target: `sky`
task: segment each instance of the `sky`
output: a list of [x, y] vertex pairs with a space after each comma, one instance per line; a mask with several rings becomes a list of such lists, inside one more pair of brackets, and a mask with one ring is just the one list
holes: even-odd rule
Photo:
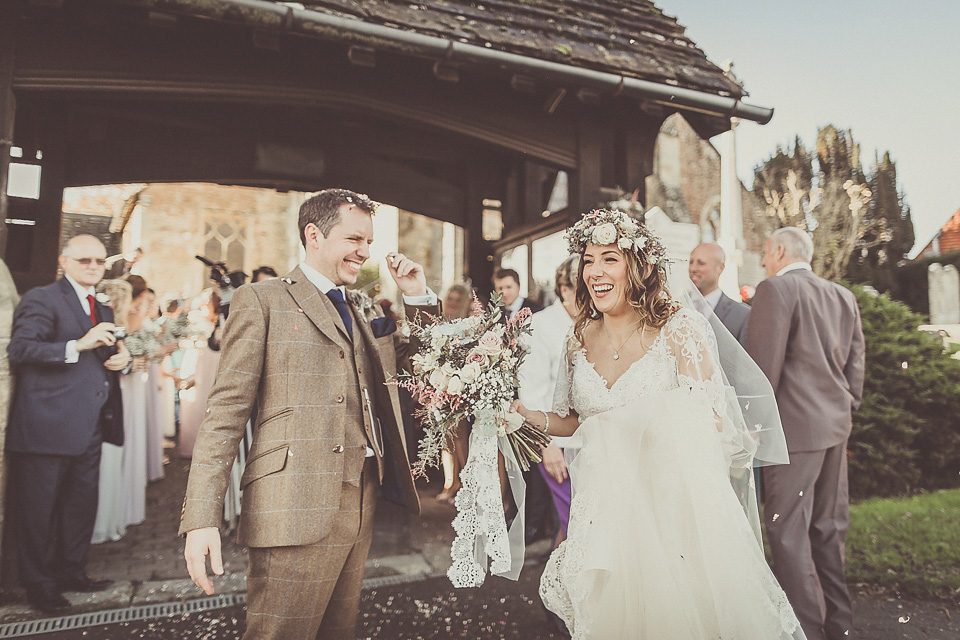
[[896, 164], [901, 188], [910, 207], [917, 237], [914, 253], [920, 250], [960, 206], [960, 49], [956, 35], [960, 19], [960, 2], [953, 0], [915, 0], [911, 3], [889, 0], [733, 0], [654, 0], [656, 5], [687, 28], [687, 34], [718, 66], [728, 59], [734, 62], [734, 71], [750, 94], [746, 101], [776, 109], [772, 121], [767, 126], [745, 121], [737, 129], [737, 161], [739, 178], [749, 187], [753, 185], [753, 168], [774, 153], [777, 145], [789, 145], [798, 134], [809, 149], [815, 144], [817, 128], [831, 123], [842, 129], [852, 129], [854, 139], [860, 143], [863, 168], [869, 173], [876, 152], [889, 151]]

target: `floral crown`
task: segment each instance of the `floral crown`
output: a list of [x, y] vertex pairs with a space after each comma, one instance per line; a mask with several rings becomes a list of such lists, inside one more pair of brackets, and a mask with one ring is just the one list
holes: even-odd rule
[[622, 211], [615, 209], [596, 209], [587, 213], [575, 224], [567, 229], [565, 236], [571, 253], [581, 254], [589, 243], [603, 246], [615, 244], [623, 251], [631, 250], [650, 264], [664, 270], [668, 262], [665, 245], [641, 221], [634, 219]]

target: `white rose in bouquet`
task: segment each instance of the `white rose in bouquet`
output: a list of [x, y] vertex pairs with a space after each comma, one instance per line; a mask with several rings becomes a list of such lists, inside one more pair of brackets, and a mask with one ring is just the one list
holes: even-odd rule
[[483, 334], [478, 342], [477, 349], [490, 357], [498, 355], [502, 349], [502, 341], [500, 336], [491, 329]]
[[441, 369], [434, 369], [430, 374], [429, 381], [432, 386], [439, 391], [443, 391], [447, 388], [448, 378]]
[[608, 222], [597, 226], [593, 231], [592, 238], [594, 244], [602, 246], [612, 244], [617, 240], [617, 230], [614, 224]]
[[451, 377], [447, 385], [446, 392], [452, 395], [459, 395], [463, 391], [464, 387], [463, 382], [459, 376], [453, 375], [455, 376]]
[[460, 378], [466, 383], [470, 383], [475, 381], [480, 376], [482, 372], [481, 366], [479, 362], [469, 362], [460, 370], [459, 374]]

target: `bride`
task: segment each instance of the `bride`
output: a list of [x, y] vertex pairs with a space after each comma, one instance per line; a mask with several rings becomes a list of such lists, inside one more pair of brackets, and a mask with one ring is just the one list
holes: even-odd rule
[[[525, 420], [555, 436], [573, 435], [582, 442], [582, 450], [569, 467], [574, 488], [567, 539], [552, 553], [541, 579], [540, 593], [545, 605], [563, 619], [573, 638], [624, 639], [743, 640], [804, 639], [798, 621], [763, 557], [752, 479], [752, 462], [786, 462], [785, 445], [769, 387], [757, 394], [755, 377], [748, 401], [728, 381], [723, 370], [734, 369], [746, 380], [757, 368], [731, 356], [734, 344], [717, 349], [717, 334], [702, 313], [673, 300], [666, 291], [666, 249], [644, 226], [620, 211], [599, 210], [588, 213], [566, 233], [572, 252], [581, 256], [577, 286], [578, 316], [568, 339], [552, 412], [530, 411], [517, 401], [512, 406]], [[766, 405], [763, 425], [748, 407]]]

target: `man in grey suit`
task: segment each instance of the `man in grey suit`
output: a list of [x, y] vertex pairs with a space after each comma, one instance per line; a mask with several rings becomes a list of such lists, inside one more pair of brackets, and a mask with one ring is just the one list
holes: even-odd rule
[[688, 273], [691, 280], [713, 309], [719, 320], [745, 348], [747, 341], [750, 307], [725, 295], [719, 287], [719, 278], [725, 267], [725, 252], [717, 243], [701, 243], [692, 251], [689, 261]]
[[852, 426], [852, 413], [860, 405], [864, 375], [864, 342], [858, 305], [851, 291], [814, 275], [810, 266], [814, 245], [806, 232], [792, 227], [779, 229], [766, 241], [762, 263], [768, 276], [757, 288], [749, 321], [748, 352], [766, 374], [775, 390], [790, 456], [790, 464], [764, 468], [765, 520], [773, 557], [773, 570], [798, 616], [808, 640], [838, 640], [849, 637], [852, 626], [851, 603], [844, 576], [846, 535], [849, 523], [849, 508], [846, 445]]

